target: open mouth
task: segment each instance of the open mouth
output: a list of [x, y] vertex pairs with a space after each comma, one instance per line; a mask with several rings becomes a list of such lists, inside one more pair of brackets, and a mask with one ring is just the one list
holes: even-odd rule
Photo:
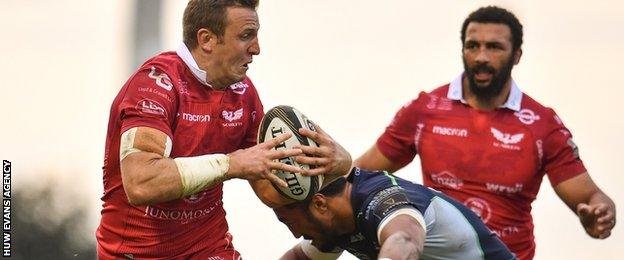
[[248, 62], [242, 65], [243, 68], [248, 69], [250, 64], [253, 62], [251, 61]]
[[481, 71], [476, 73], [475, 72], [474, 77], [475, 81], [478, 81], [483, 82], [491, 80], [492, 76], [493, 76], [492, 73]]

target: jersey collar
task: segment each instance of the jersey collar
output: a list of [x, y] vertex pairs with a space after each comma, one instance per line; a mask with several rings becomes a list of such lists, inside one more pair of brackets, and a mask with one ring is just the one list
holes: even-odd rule
[[[512, 84], [510, 93], [508, 98], [505, 103], [499, 107], [510, 109], [514, 111], [519, 111], [521, 107], [522, 95], [521, 91], [513, 79], [512, 80]], [[461, 101], [462, 103], [467, 104], [467, 103], [463, 98], [462, 82], [463, 78], [463, 73], [462, 73], [457, 77], [450, 83], [449, 88], [447, 95], [448, 99]]]
[[187, 46], [183, 43], [181, 43], [179, 47], [176, 52], [176, 53], [184, 62], [191, 71], [194, 76], [203, 84], [211, 88], [213, 87], [206, 81], [207, 79], [207, 73], [203, 70], [199, 68], [196, 62]]

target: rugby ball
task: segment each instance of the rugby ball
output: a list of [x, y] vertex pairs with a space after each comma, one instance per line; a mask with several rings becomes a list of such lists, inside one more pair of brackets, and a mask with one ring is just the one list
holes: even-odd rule
[[[313, 140], [301, 135], [297, 129], [304, 128], [315, 131], [315, 128], [311, 121], [299, 111], [290, 106], [280, 105], [269, 110], [262, 119], [258, 133], [258, 144], [266, 141], [285, 133], [293, 134], [289, 139], [275, 147], [276, 150], [291, 149], [297, 145], [319, 146]], [[277, 191], [285, 197], [300, 201], [308, 199], [318, 191], [322, 183], [323, 179], [323, 175], [313, 176], [307, 176], [287, 171], [275, 170], [272, 172], [289, 185], [287, 187], [283, 187], [273, 184]], [[286, 157], [275, 160], [277, 161], [304, 169], [311, 169], [310, 165], [297, 163], [294, 157]]]

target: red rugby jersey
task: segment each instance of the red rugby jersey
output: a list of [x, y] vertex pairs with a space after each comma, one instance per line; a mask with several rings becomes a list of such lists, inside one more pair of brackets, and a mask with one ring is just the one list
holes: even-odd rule
[[507, 103], [493, 111], [479, 111], [468, 106], [462, 98], [462, 77], [458, 76], [451, 84], [440, 87], [429, 93], [424, 92], [399, 110], [391, 123], [377, 141], [377, 145], [382, 153], [393, 162], [408, 163], [418, 154], [420, 155], [424, 184], [441, 191], [462, 202], [478, 214], [482, 219], [520, 259], [532, 259], [535, 249], [531, 205], [539, 190], [543, 175], [547, 174], [552, 186], [586, 171], [570, 133], [552, 109], [543, 106], [519, 90], [514, 82]]
[[103, 205], [101, 222], [96, 234], [100, 257], [115, 255], [117, 257], [130, 254], [135, 258], [184, 258], [214, 250], [223, 241], [231, 242], [227, 234], [228, 228], [222, 203], [222, 184], [185, 198], [148, 206], [130, 206], [123, 189], [120, 172], [119, 151], [121, 133], [133, 127], [151, 127], [166, 133], [172, 140], [171, 158], [193, 156], [216, 153], [227, 153], [254, 145], [260, 121], [263, 115], [263, 108], [255, 88], [248, 78], [222, 91], [213, 90], [205, 83], [205, 72], [200, 71], [185, 45], [176, 52], [165, 52], [147, 60], [122, 88], [111, 106], [106, 145], [103, 173], [104, 193], [102, 197]]

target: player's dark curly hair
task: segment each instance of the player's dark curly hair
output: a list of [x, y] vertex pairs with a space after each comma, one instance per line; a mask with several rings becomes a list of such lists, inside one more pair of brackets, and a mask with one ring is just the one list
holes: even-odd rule
[[495, 6], [488, 6], [486, 7], [482, 7], [470, 14], [464, 21], [461, 31], [461, 35], [462, 47], [465, 41], [466, 31], [468, 24], [472, 22], [481, 23], [488, 23], [505, 24], [510, 28], [512, 37], [511, 41], [513, 47], [512, 52], [520, 48], [523, 42], [523, 27], [514, 14], [503, 8]]
[[239, 6], [255, 10], [258, 6], [259, 0], [190, 0], [188, 3], [183, 15], [183, 41], [189, 49], [193, 49], [198, 45], [197, 38], [197, 31], [203, 28], [209, 29], [219, 37], [224, 35], [227, 24], [227, 15], [226, 11], [228, 7]]
[[339, 177], [331, 182], [317, 192], [319, 193], [329, 197], [333, 197], [341, 193], [345, 189], [347, 181], [345, 177]]

